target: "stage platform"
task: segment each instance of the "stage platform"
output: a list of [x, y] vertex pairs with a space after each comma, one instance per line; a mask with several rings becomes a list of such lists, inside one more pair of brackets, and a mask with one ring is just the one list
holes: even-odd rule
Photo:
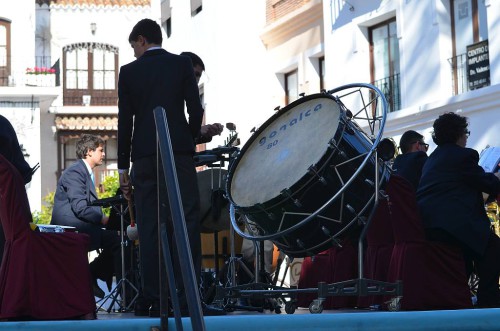
[[[293, 314], [279, 314], [267, 312], [262, 313], [232, 312], [225, 316], [204, 317], [206, 330], [215, 331], [290, 331], [294, 330], [321, 331], [331, 330], [340, 331], [418, 331], [422, 330], [431, 331], [473, 331], [477, 330], [486, 331], [500, 330], [500, 309], [479, 309], [436, 311], [402, 312], [387, 312], [360, 310], [326, 310], [319, 314], [312, 314], [306, 309], [299, 309]], [[0, 330], [47, 331], [87, 331], [91, 330], [108, 331], [142, 331], [159, 330], [160, 318], [139, 318], [130, 313], [123, 314], [111, 313], [98, 313], [98, 320], [90, 321], [41, 321], [19, 322], [0, 322]], [[182, 318], [183, 330], [192, 330], [190, 318]], [[176, 330], [174, 318], [169, 318], [168, 325], [168, 331]]]

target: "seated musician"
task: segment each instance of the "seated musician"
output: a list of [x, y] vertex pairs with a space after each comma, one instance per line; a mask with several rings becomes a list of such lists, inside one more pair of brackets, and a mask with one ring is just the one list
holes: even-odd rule
[[401, 137], [399, 147], [402, 154], [398, 155], [395, 159], [392, 167], [395, 174], [399, 175], [408, 180], [416, 191], [420, 179], [423, 166], [427, 158], [427, 152], [429, 145], [425, 143], [423, 135], [413, 130], [407, 130]]
[[[26, 185], [31, 181], [33, 172], [36, 168], [31, 168], [25, 159], [22, 151], [15, 131], [8, 119], [1, 115], [0, 116], [0, 154], [6, 158], [19, 172], [23, 178]], [[5, 238], [1, 222], [0, 224], [0, 264], [2, 260], [5, 242]]]
[[474, 270], [479, 278], [477, 301], [478, 307], [498, 307], [499, 303], [500, 249], [500, 239], [491, 229], [484, 205], [482, 192], [495, 196], [500, 192], [500, 174], [486, 173], [479, 164], [479, 154], [474, 150], [466, 147], [469, 134], [467, 118], [450, 112], [440, 116], [433, 124], [433, 140], [438, 146], [430, 155], [425, 163], [417, 192], [417, 200], [428, 239], [453, 244], [461, 248], [464, 253], [468, 276]]
[[76, 144], [76, 154], [79, 159], [65, 170], [58, 181], [54, 201], [51, 224], [72, 226], [82, 233], [87, 233], [90, 237], [90, 244], [89, 251], [103, 249], [102, 257], [95, 260], [90, 264], [94, 287], [94, 294], [102, 299], [104, 292], [97, 286], [97, 279], [102, 273], [97, 266], [106, 264], [101, 261], [106, 255], [113, 259], [112, 265], [117, 279], [121, 279], [121, 240], [118, 232], [104, 229], [109, 219], [103, 212], [100, 206], [90, 206], [89, 204], [98, 199], [93, 178], [93, 169], [102, 164], [105, 154], [103, 150], [104, 142], [101, 138], [94, 135], [83, 134]]

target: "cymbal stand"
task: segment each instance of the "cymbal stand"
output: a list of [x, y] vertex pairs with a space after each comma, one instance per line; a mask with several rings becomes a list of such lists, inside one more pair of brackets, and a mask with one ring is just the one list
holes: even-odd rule
[[[114, 287], [109, 294], [102, 299], [96, 302], [99, 306], [96, 311], [99, 311], [109, 299], [113, 299], [112, 300], [107, 310], [108, 313], [110, 313], [115, 303], [119, 305], [118, 312], [127, 312], [131, 310], [135, 301], [139, 297], [139, 292], [137, 288], [126, 278], [125, 269], [125, 247], [129, 243], [125, 240], [124, 233], [125, 229], [124, 224], [124, 217], [129, 207], [123, 207], [123, 203], [120, 203], [119, 210], [114, 204], [113, 207], [120, 216], [120, 228], [121, 250], [121, 278]], [[127, 306], [126, 291], [126, 285], [130, 286], [133, 291], [135, 291], [135, 295], [129, 304]], [[118, 296], [119, 294], [122, 300], [118, 300]]]

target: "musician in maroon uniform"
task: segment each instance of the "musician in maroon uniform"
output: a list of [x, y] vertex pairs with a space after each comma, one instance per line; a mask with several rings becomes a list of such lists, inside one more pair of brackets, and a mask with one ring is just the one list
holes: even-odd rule
[[500, 193], [500, 182], [498, 173], [486, 173], [479, 164], [479, 154], [475, 150], [466, 147], [467, 139], [470, 135], [467, 119], [454, 113], [447, 113], [440, 116], [434, 123], [433, 140], [438, 146], [428, 158], [424, 165], [417, 193], [417, 200], [428, 239], [456, 245], [462, 249], [468, 269], [468, 275], [474, 270], [479, 278], [477, 298], [479, 307], [498, 307], [500, 296], [499, 287], [500, 265], [500, 239], [491, 229], [491, 224], [486, 214], [482, 192], [495, 196]]
[[[19, 172], [23, 178], [25, 183], [26, 184], [30, 182], [32, 178], [33, 170], [29, 165], [25, 159], [18, 140], [17, 135], [12, 125], [6, 117], [0, 115], [0, 154], [6, 158]], [[3, 255], [5, 240], [3, 229], [0, 222], [0, 263], [1, 263]]]

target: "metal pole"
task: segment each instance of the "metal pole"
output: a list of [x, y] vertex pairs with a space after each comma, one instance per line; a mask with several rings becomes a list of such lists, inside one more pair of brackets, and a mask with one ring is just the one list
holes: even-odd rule
[[201, 303], [198, 291], [198, 283], [195, 276], [191, 253], [182, 205], [175, 166], [167, 120], [165, 110], [161, 107], [155, 107], [154, 113], [160, 151], [167, 189], [172, 218], [174, 232], [174, 236], [178, 250], [179, 260], [184, 262], [180, 264], [187, 300], [188, 306], [190, 313], [193, 330], [205, 330], [205, 326], [202, 313]]
[[121, 268], [122, 292], [121, 291], [122, 299], [122, 307], [121, 311], [126, 311], [127, 304], [126, 301], [126, 285], [123, 279], [125, 279], [125, 253], [124, 251], [126, 243], [124, 239], [124, 216], [123, 203], [120, 203], [120, 221], [121, 231], [120, 235], [121, 239]]

